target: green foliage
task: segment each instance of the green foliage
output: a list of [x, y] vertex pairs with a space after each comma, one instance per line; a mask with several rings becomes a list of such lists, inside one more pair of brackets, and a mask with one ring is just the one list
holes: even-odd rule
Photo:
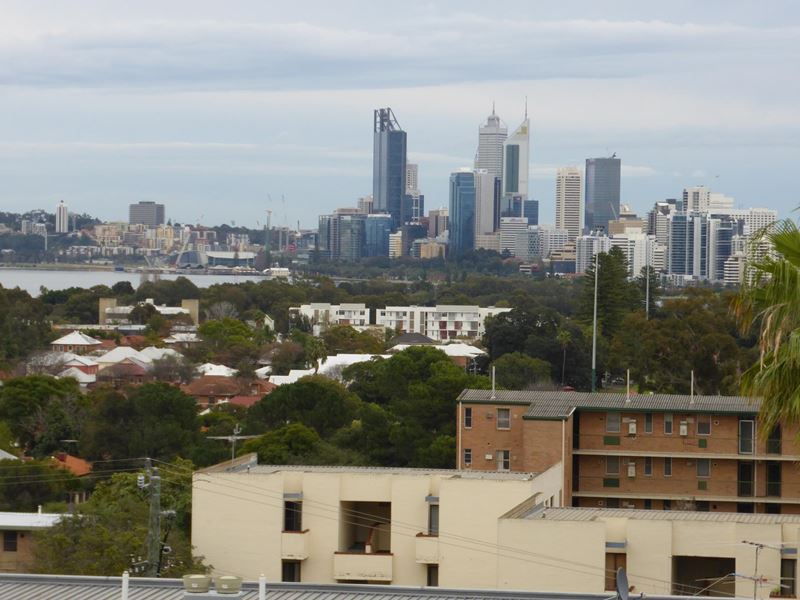
[[322, 338], [330, 354], [349, 353], [357, 354], [361, 353], [368, 354], [378, 354], [384, 351], [384, 343], [383, 336], [378, 336], [372, 331], [357, 332], [353, 327], [346, 325], [335, 325], [326, 329], [322, 334]]
[[199, 326], [198, 333], [202, 340], [202, 346], [206, 353], [207, 358], [227, 364], [237, 364], [245, 359], [255, 357], [258, 349], [254, 341], [254, 331], [243, 322], [231, 317], [226, 317], [220, 320], [209, 320]]
[[503, 355], [492, 363], [496, 371], [496, 380], [498, 386], [508, 389], [527, 389], [537, 384], [542, 385], [552, 385], [551, 374], [552, 366], [546, 361], [528, 356], [520, 352], [514, 352]]
[[[81, 575], [117, 575], [130, 567], [130, 556], [145, 556], [148, 528], [149, 504], [148, 492], [137, 487], [136, 473], [118, 473], [109, 480], [99, 483], [90, 499], [78, 507], [77, 516], [66, 516], [53, 527], [36, 533], [35, 571], [43, 573]], [[187, 526], [191, 499], [190, 464], [183, 463], [162, 472], [162, 508], [176, 510], [175, 524], [171, 527], [166, 542], [172, 549], [162, 571], [162, 577], [177, 577], [190, 572], [201, 572], [205, 569], [198, 558], [192, 556]], [[164, 531], [170, 525], [163, 522]]]
[[149, 457], [164, 460], [170, 460], [177, 456], [185, 456], [195, 450], [201, 441], [196, 416], [196, 401], [177, 388], [164, 383], [149, 383], [124, 392], [102, 388], [94, 391], [91, 396], [92, 405], [79, 446], [82, 454], [90, 459], [111, 459]]
[[64, 500], [68, 490], [79, 490], [81, 485], [78, 479], [65, 470], [54, 466], [48, 461], [28, 461], [2, 460], [0, 464], [0, 510], [31, 512], [36, 511], [38, 506], [54, 500]]
[[[597, 286], [597, 308], [598, 334], [611, 338], [619, 328], [626, 313], [643, 306], [637, 285], [627, 280], [628, 268], [624, 255], [619, 247], [614, 247], [607, 253], [598, 253], [599, 271]], [[593, 320], [595, 280], [595, 266], [594, 261], [586, 271], [582, 281], [579, 314], [584, 323], [591, 324]]]
[[5, 289], [0, 284], [0, 364], [24, 358], [48, 343], [53, 338], [50, 326], [47, 320], [47, 307], [41, 300], [32, 298], [27, 292], [19, 289]]
[[363, 464], [363, 458], [353, 451], [342, 449], [322, 440], [316, 431], [300, 423], [292, 423], [269, 432], [257, 438], [247, 441], [242, 449], [242, 453], [254, 452], [258, 454], [259, 462], [263, 464], [299, 464], [322, 465], [342, 465]]

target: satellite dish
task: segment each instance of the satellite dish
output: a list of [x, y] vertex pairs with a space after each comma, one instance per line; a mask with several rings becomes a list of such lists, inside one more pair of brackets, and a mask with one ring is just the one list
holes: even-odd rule
[[627, 576], [624, 568], [620, 567], [617, 571], [616, 576], [616, 584], [617, 598], [620, 600], [629, 600], [629, 585]]

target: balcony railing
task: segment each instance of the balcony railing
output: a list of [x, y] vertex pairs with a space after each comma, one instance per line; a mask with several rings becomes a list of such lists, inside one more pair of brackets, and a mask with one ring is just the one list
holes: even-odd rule
[[335, 552], [334, 557], [334, 578], [341, 581], [372, 581], [391, 582], [393, 575], [393, 555], [389, 553], [379, 553]]
[[432, 535], [420, 533], [416, 535], [415, 544], [415, 548], [416, 562], [426, 564], [439, 564], [439, 539], [437, 535]]
[[282, 532], [281, 541], [281, 558], [287, 560], [305, 560], [309, 555], [309, 530], [301, 531], [286, 531]]

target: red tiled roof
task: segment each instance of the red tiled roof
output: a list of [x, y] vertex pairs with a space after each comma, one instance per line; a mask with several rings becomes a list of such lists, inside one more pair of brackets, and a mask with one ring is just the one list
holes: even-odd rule
[[251, 407], [260, 400], [261, 400], [262, 396], [239, 395], [230, 399], [228, 403], [247, 408]]
[[53, 457], [54, 464], [69, 471], [78, 477], [86, 475], [92, 471], [92, 465], [88, 461], [65, 453], [60, 453]]

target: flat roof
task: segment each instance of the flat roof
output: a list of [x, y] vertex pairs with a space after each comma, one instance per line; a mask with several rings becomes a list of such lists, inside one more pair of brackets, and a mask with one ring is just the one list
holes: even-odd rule
[[[507, 591], [499, 590], [456, 589], [386, 585], [279, 583], [267, 582], [266, 595], [269, 600], [395, 600], [399, 598], [434, 598], [440, 600], [523, 600], [606, 600], [610, 594]], [[83, 600], [119, 600], [121, 592], [121, 577], [42, 575], [1, 573], [0, 578], [0, 600], [41, 600], [45, 598], [79, 598]], [[129, 600], [186, 600], [196, 596], [203, 598], [210, 597], [204, 594], [185, 594], [180, 579], [160, 579], [131, 577], [129, 591]], [[258, 582], [243, 582], [242, 594], [230, 596], [241, 600], [258, 600]], [[647, 595], [655, 600], [685, 597]]]
[[724, 414], [757, 414], [760, 407], [760, 399], [741, 396], [680, 395], [676, 394], [632, 394], [628, 396], [623, 393], [597, 393], [527, 390], [496, 390], [493, 395], [491, 390], [466, 389], [460, 395], [458, 400], [465, 403], [515, 405], [527, 405], [528, 409], [524, 415], [525, 419], [564, 419], [569, 417], [575, 409], [595, 411], [701, 413]]
[[546, 508], [538, 505], [527, 512], [513, 517], [532, 520], [539, 519], [555, 521], [595, 521], [605, 519], [615, 519], [624, 518], [638, 520], [669, 521], [693, 521], [756, 524], [795, 524], [800, 523], [800, 515], [739, 513], [731, 512], [713, 512], [666, 510], [618, 509], [565, 507], [559, 508]]
[[21, 530], [40, 529], [52, 527], [65, 515], [58, 513], [36, 513], [14, 512], [0, 512], [0, 529], [7, 530]]

